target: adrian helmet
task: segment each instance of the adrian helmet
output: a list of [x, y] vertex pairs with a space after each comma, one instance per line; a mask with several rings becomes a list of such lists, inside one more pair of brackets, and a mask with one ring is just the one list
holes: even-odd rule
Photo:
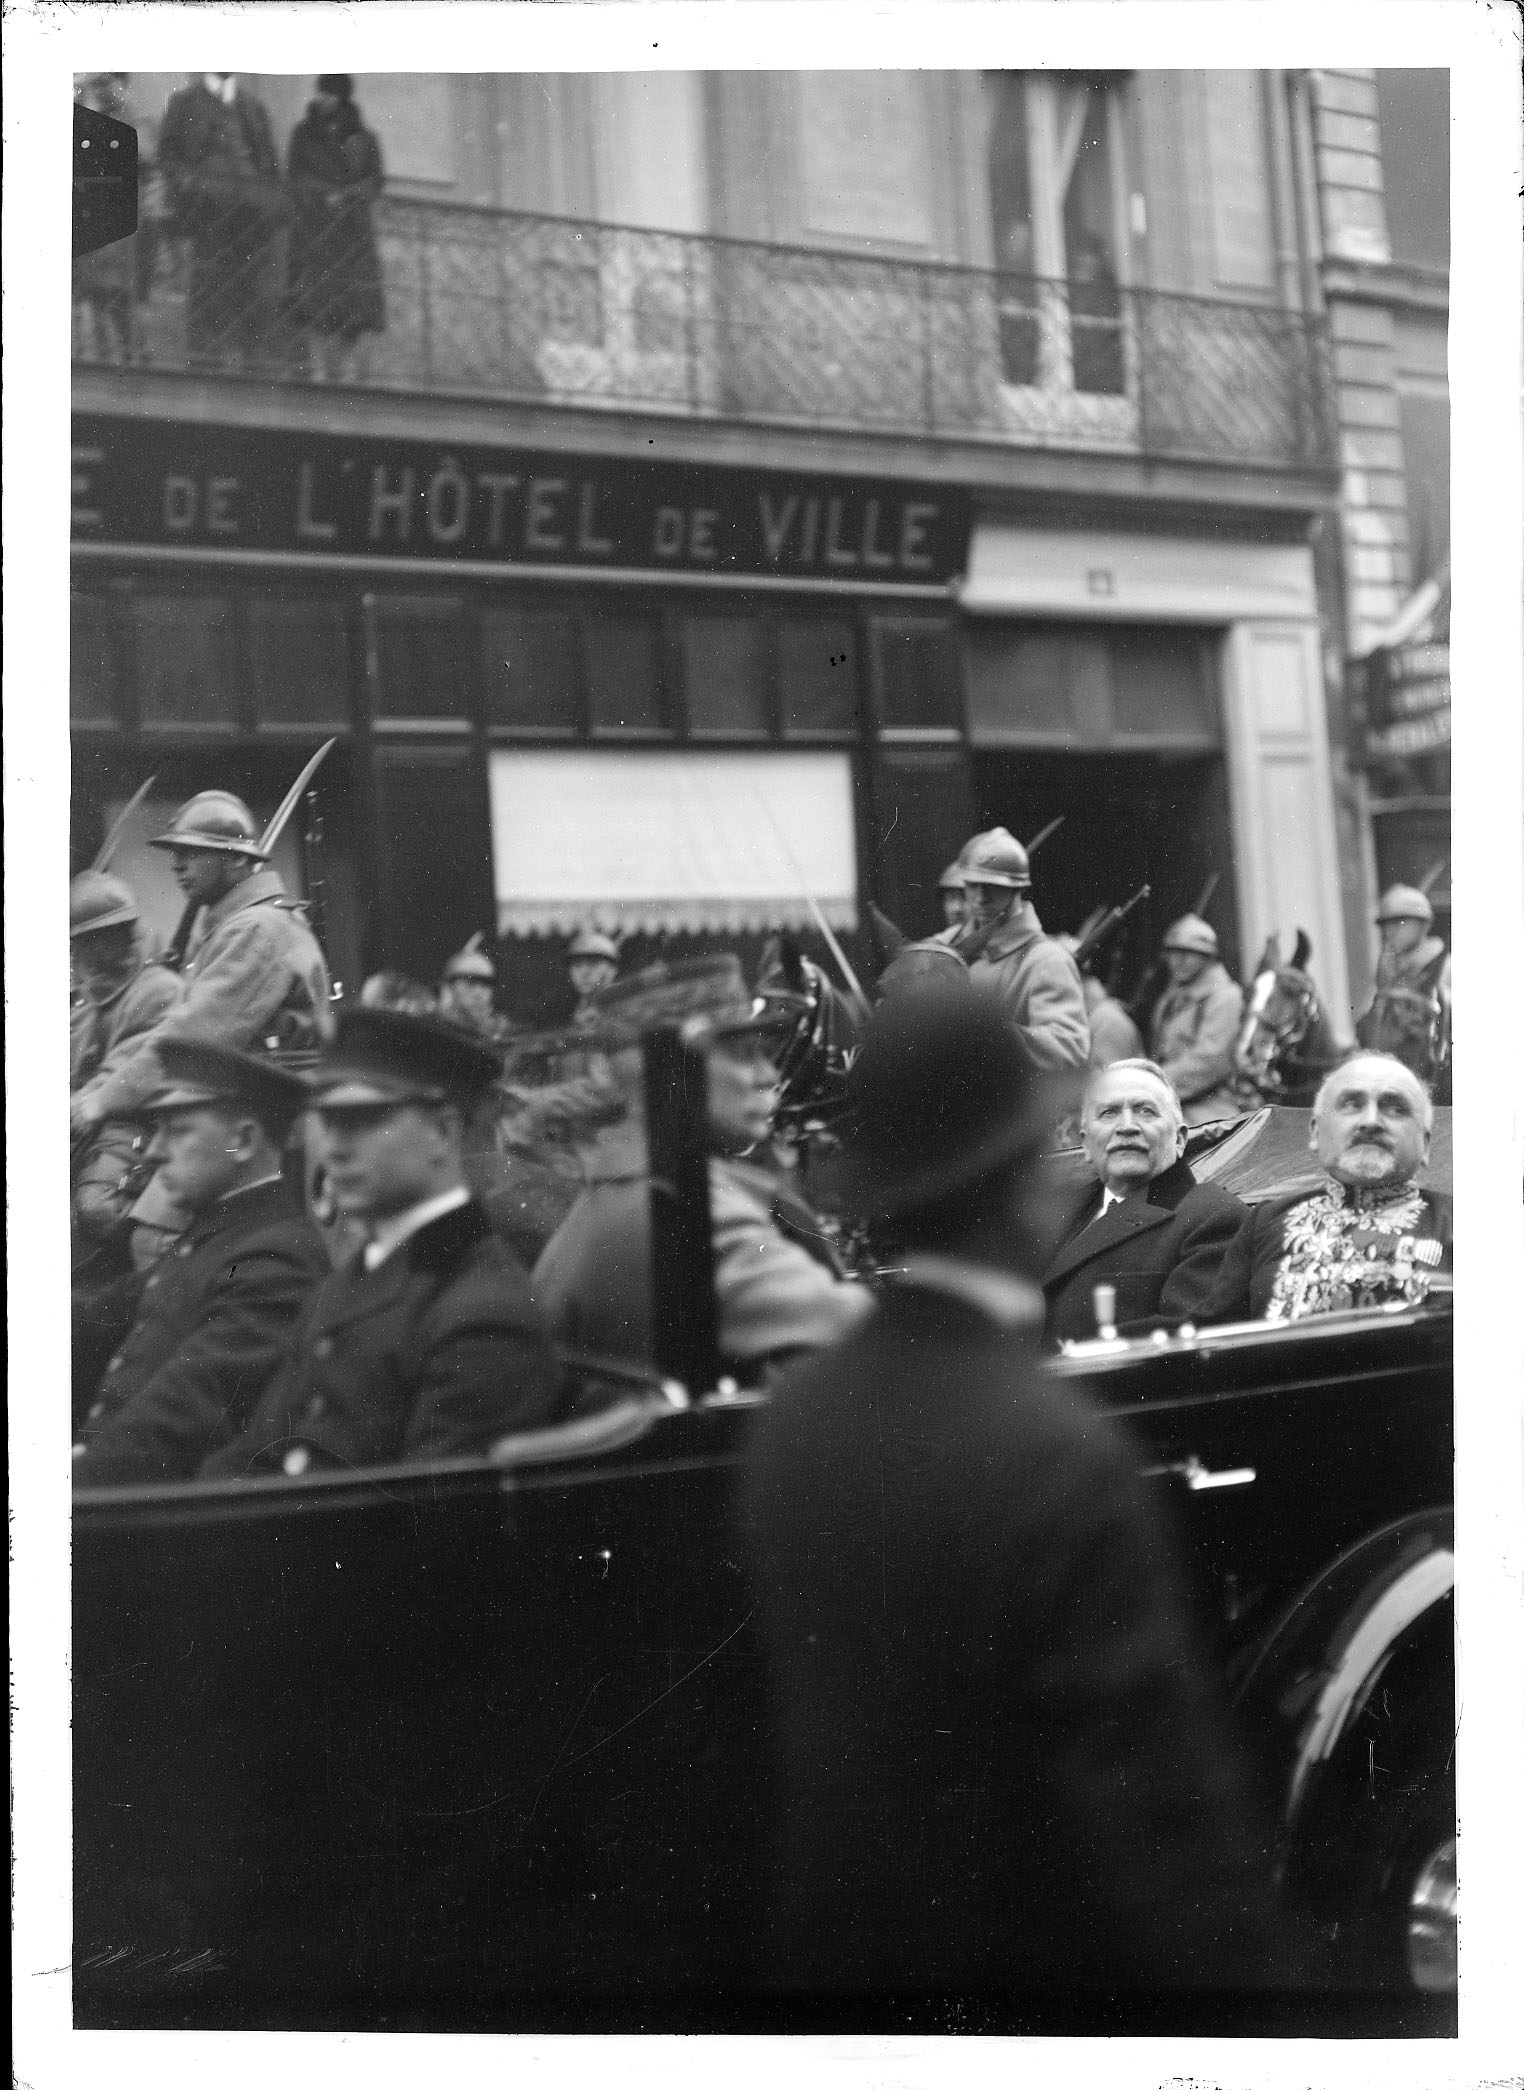
[[618, 945], [612, 938], [591, 929], [583, 929], [571, 944], [568, 955], [569, 961], [584, 959], [598, 959], [617, 964], [619, 956]]
[[1216, 933], [1209, 923], [1196, 914], [1187, 914], [1179, 919], [1166, 930], [1163, 940], [1163, 950], [1196, 954], [1216, 959], [1219, 955], [1219, 946]]
[[961, 855], [945, 868], [938, 881], [938, 889], [962, 891], [965, 885], [965, 869]]
[[464, 947], [447, 961], [443, 976], [446, 981], [457, 979], [474, 979], [490, 983], [495, 982], [497, 975], [494, 963], [483, 947], [484, 933], [479, 931], [471, 936]]
[[101, 871], [87, 870], [71, 879], [69, 891], [70, 941], [108, 928], [135, 923], [139, 920], [139, 910], [133, 892], [121, 879]]
[[152, 839], [152, 846], [166, 850], [201, 850], [237, 855], [260, 861], [268, 860], [267, 853], [259, 846], [259, 829], [250, 808], [237, 796], [219, 789], [199, 792], [179, 808], [165, 833]]
[[1031, 884], [1029, 861], [1026, 850], [1006, 828], [996, 827], [975, 837], [965, 848], [960, 861], [965, 885], [992, 885], [1014, 890], [1028, 890]]
[[1375, 918], [1378, 924], [1399, 920], [1415, 920], [1430, 926], [1433, 920], [1433, 909], [1427, 895], [1419, 888], [1402, 884], [1395, 884], [1381, 896]]

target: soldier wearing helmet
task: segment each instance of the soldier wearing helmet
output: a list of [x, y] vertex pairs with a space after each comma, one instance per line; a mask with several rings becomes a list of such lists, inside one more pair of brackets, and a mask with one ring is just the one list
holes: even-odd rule
[[[181, 998], [181, 982], [174, 972], [148, 958], [135, 896], [122, 879], [92, 868], [72, 879], [69, 893], [71, 966], [75, 982], [70, 1029], [71, 1116], [73, 1099], [104, 1092]], [[130, 1092], [115, 1111], [92, 1113], [76, 1127], [71, 1170], [76, 1279], [80, 1279], [88, 1261], [95, 1275], [112, 1275], [118, 1262], [125, 1268], [127, 1216], [137, 1187], [133, 1162], [146, 1128], [137, 1107], [148, 1099]]]
[[1188, 913], [1170, 926], [1162, 941], [1171, 983], [1153, 1007], [1149, 1024], [1149, 1056], [1160, 1065], [1180, 1098], [1187, 1124], [1197, 1124], [1237, 1113], [1242, 1106], [1232, 1086], [1234, 1048], [1243, 1017], [1243, 994], [1221, 963], [1217, 934], [1201, 916]]
[[937, 882], [941, 894], [946, 928], [956, 930], [965, 922], [968, 912], [963, 865], [961, 856], [945, 868]]
[[1080, 976], [1071, 955], [1045, 933], [1029, 897], [1031, 881], [1027, 852], [1008, 830], [999, 826], [975, 837], [960, 855], [968, 911], [965, 935], [954, 945], [968, 957], [972, 986], [996, 999], [1034, 1066], [1047, 1070], [1080, 1069], [1087, 1064], [1091, 1041]]
[[1423, 1081], [1447, 1083], [1450, 1057], [1451, 1007], [1451, 955], [1433, 929], [1433, 907], [1422, 888], [1396, 883], [1381, 896], [1375, 917], [1381, 940], [1372, 1000], [1355, 1025], [1360, 1044], [1392, 1053]]
[[163, 1039], [189, 1037], [235, 1050], [311, 1047], [330, 1034], [329, 977], [318, 943], [260, 845], [251, 809], [231, 793], [210, 789], [190, 798], [151, 845], [170, 854], [175, 878], [197, 918], [186, 945], [182, 996], [133, 1055], [77, 1093], [71, 1106], [71, 1129], [77, 1134], [116, 1114], [137, 1112], [162, 1083], [154, 1046]]
[[497, 978], [496, 966], [484, 947], [484, 934], [478, 930], [447, 962], [442, 975], [439, 997], [440, 1012], [449, 1019], [494, 1044], [505, 1043], [510, 1027], [495, 1013], [494, 996]]
[[613, 983], [618, 974], [619, 952], [617, 942], [589, 927], [582, 930], [573, 941], [568, 952], [569, 973], [577, 1000], [571, 1023], [578, 1028], [587, 1028], [599, 1022], [599, 1013], [594, 997]]

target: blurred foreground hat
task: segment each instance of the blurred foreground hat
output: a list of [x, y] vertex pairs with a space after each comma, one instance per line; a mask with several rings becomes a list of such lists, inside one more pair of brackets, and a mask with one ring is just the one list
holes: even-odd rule
[[1417, 920], [1430, 925], [1433, 921], [1433, 908], [1426, 894], [1420, 888], [1396, 883], [1380, 899], [1375, 917], [1377, 924], [1397, 920]]
[[973, 837], [961, 854], [960, 861], [964, 885], [983, 884], [1021, 890], [1029, 889], [1031, 884], [1028, 852], [1006, 828], [997, 827]]
[[71, 880], [69, 889], [70, 941], [97, 931], [139, 921], [139, 911], [134, 895], [123, 880], [104, 872], [86, 869]]
[[1219, 946], [1217, 936], [1210, 924], [1195, 914], [1189, 914], [1179, 919], [1167, 929], [1163, 939], [1163, 950], [1177, 951], [1215, 958], [1219, 956]]
[[186, 1038], [164, 1040], [155, 1050], [167, 1084], [145, 1106], [151, 1115], [215, 1102], [243, 1106], [278, 1144], [283, 1141], [296, 1117], [308, 1107], [308, 1086], [301, 1078], [267, 1058], [240, 1052], [208, 1040]]
[[568, 955], [569, 961], [584, 959], [601, 959], [617, 964], [619, 956], [618, 945], [613, 939], [592, 929], [583, 929], [571, 944]]
[[267, 853], [259, 847], [259, 829], [250, 808], [234, 794], [219, 790], [206, 790], [195, 795], [178, 809], [165, 833], [151, 839], [151, 847], [166, 850], [199, 850], [238, 855], [260, 862], [268, 861]]
[[1029, 1062], [1017, 1036], [997, 1008], [972, 992], [903, 995], [885, 1003], [874, 1017], [848, 1077], [843, 1188], [849, 1203], [864, 1216], [889, 1215], [934, 1203], [1042, 1145], [1056, 1112], [1055, 1093]]
[[355, 1007], [339, 1013], [336, 1038], [322, 1055], [310, 1082], [311, 1106], [324, 1111], [363, 1109], [409, 1102], [449, 1102], [466, 1106], [484, 1094], [499, 1077], [501, 1057], [466, 1030], [444, 1018], [381, 1007]]
[[444, 980], [463, 979], [475, 979], [494, 983], [497, 976], [494, 963], [483, 947], [485, 934], [479, 931], [471, 936], [464, 947], [447, 961], [443, 974]]
[[732, 1031], [775, 1028], [794, 1017], [772, 1006], [759, 1011], [748, 991], [740, 961], [731, 953], [670, 963], [657, 962], [601, 990], [590, 999], [599, 1030], [608, 1029], [634, 1041], [646, 1030], [661, 1024], [680, 1024], [694, 1017], [704, 1018], [717, 1029]]
[[879, 977], [878, 992], [881, 1001], [910, 992], [950, 991], [956, 994], [971, 989], [972, 983], [964, 959], [948, 944], [931, 938], [905, 944]]

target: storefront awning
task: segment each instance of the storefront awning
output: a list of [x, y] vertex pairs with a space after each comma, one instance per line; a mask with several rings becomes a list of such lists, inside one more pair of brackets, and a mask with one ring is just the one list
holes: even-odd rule
[[844, 752], [557, 751], [497, 749], [489, 762], [494, 870], [499, 935], [569, 934], [590, 921], [610, 933], [736, 934], [812, 926], [811, 894], [834, 929], [856, 928], [856, 856], [850, 757]]

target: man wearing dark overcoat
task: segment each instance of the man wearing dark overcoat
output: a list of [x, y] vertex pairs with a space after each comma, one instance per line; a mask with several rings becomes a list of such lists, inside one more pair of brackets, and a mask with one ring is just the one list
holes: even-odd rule
[[1198, 1316], [1201, 1321], [1281, 1320], [1388, 1303], [1420, 1304], [1434, 1288], [1448, 1289], [1453, 1268], [1451, 1199], [1415, 1183], [1429, 1155], [1434, 1105], [1419, 1078], [1393, 1055], [1359, 1051], [1325, 1078], [1311, 1109], [1309, 1143], [1328, 1179], [1322, 1190], [1293, 1192], [1258, 1204], [1224, 1258], [1222, 1270]]
[[159, 133], [158, 165], [166, 183], [175, 227], [190, 243], [191, 257], [187, 328], [192, 357], [220, 361], [243, 357], [258, 365], [273, 357], [281, 272], [280, 232], [290, 210], [267, 112], [261, 101], [228, 72], [197, 75], [170, 97]]
[[546, 1326], [531, 1299], [526, 1275], [467, 1188], [464, 1155], [465, 1123], [498, 1075], [498, 1054], [445, 1019], [360, 1007], [345, 1014], [311, 1081], [319, 1161], [336, 1208], [361, 1223], [367, 1237], [355, 1256], [317, 1287], [283, 1360], [241, 1436], [206, 1463], [207, 1477], [283, 1473], [479, 1453], [501, 1435], [551, 1420], [561, 1378]]
[[1081, 1109], [1080, 1134], [1091, 1182], [1069, 1203], [1060, 1240], [1043, 1273], [1047, 1336], [1054, 1341], [1084, 1340], [1098, 1333], [1093, 1291], [1102, 1284], [1114, 1292], [1114, 1322], [1122, 1327], [1145, 1320], [1171, 1324], [1191, 1320], [1208, 1297], [1230, 1244], [1249, 1215], [1245, 1204], [1222, 1188], [1197, 1182], [1183, 1155], [1186, 1133], [1179, 1098], [1160, 1067], [1136, 1057], [1119, 1061], [1089, 1076]]
[[1054, 1107], [1007, 1022], [978, 997], [919, 995], [883, 1006], [851, 1072], [850, 1194], [856, 1212], [893, 1228], [896, 1274], [862, 1327], [784, 1377], [755, 1422], [743, 1497], [745, 1535], [774, 1693], [777, 1764], [770, 1978], [783, 1988], [910, 2000], [975, 1992], [1060, 1998], [1071, 2017], [1101, 1995], [1272, 1981], [1278, 1972], [1267, 1866], [1220, 1709], [1184, 1623], [1170, 1550], [1129, 1449], [1083, 1386], [1036, 1373], [1043, 1299], [1033, 1278], [1038, 1152]]
[[[147, 1107], [155, 1129], [146, 1154], [192, 1221], [173, 1249], [145, 1278], [129, 1277], [119, 1289], [132, 1323], [99, 1380], [74, 1447], [75, 1486], [167, 1481], [191, 1477], [206, 1456], [236, 1435], [276, 1367], [303, 1301], [330, 1267], [322, 1241], [280, 1170], [281, 1145], [307, 1097], [301, 1080], [270, 1062], [204, 1042], [166, 1042], [161, 1056], [169, 1085]], [[111, 1319], [109, 1306], [97, 1304], [92, 1325]]]

